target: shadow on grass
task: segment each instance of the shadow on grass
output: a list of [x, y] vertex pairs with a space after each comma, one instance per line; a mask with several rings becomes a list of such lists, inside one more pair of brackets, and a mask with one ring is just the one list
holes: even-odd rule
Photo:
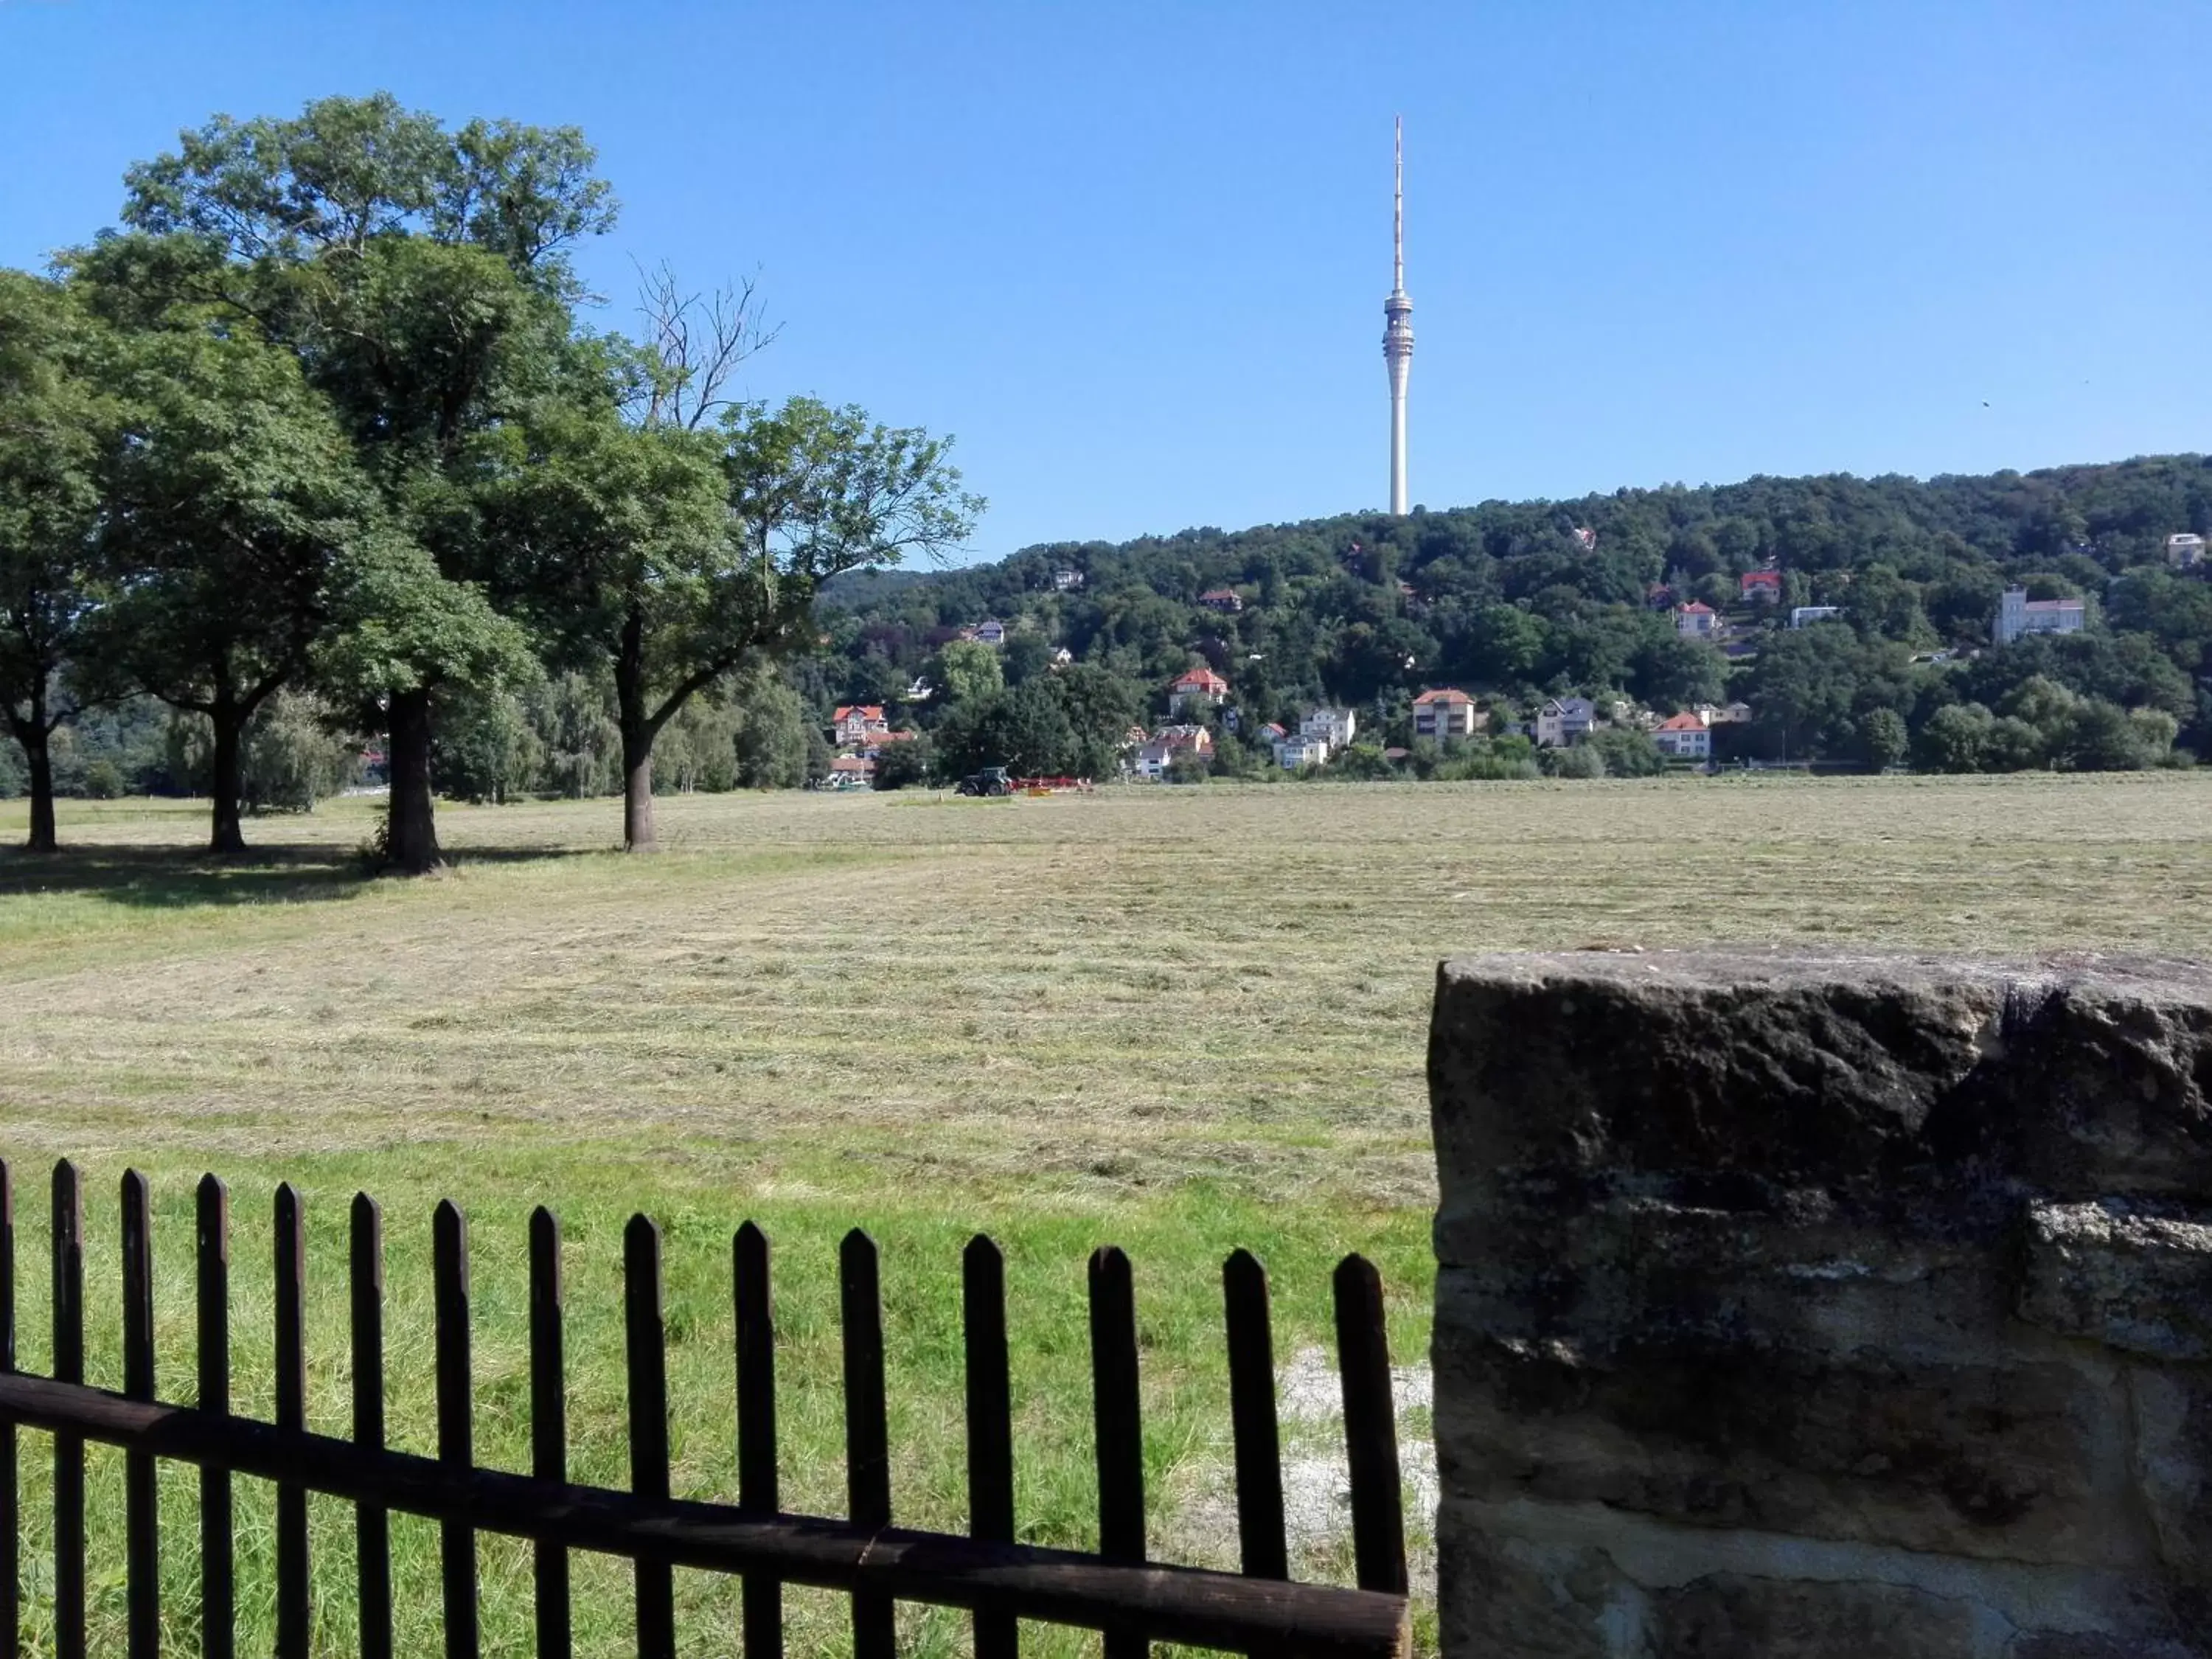
[[[307, 902], [350, 898], [380, 878], [358, 854], [338, 846], [252, 848], [244, 854], [224, 857], [201, 849], [74, 844], [52, 854], [31, 854], [17, 848], [0, 848], [0, 898], [37, 893], [81, 895], [139, 908], [166, 908], [207, 905]], [[568, 848], [471, 848], [455, 861], [465, 864], [504, 864], [574, 856]]]

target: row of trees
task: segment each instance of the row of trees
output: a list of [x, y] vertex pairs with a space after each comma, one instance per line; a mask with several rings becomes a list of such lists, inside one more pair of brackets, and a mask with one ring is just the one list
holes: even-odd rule
[[390, 778], [386, 853], [396, 868], [421, 872], [439, 860], [432, 783], [441, 725], [489, 712], [549, 672], [602, 676], [613, 692], [628, 846], [652, 847], [655, 743], [696, 698], [763, 662], [816, 647], [815, 593], [836, 574], [963, 540], [983, 503], [963, 492], [942, 440], [802, 398], [775, 408], [726, 396], [736, 370], [763, 342], [749, 288], [692, 295], [664, 271], [646, 280], [640, 339], [586, 327], [574, 248], [612, 226], [615, 202], [580, 132], [480, 120], [453, 129], [383, 96], [318, 101], [295, 119], [215, 120], [127, 175], [123, 225], [62, 258], [51, 276], [0, 271], [0, 711], [26, 760], [33, 849], [54, 846], [53, 733], [86, 709], [148, 694], [205, 722], [216, 850], [240, 848], [245, 745], [258, 718], [284, 692], [311, 692], [340, 728], [381, 735]]

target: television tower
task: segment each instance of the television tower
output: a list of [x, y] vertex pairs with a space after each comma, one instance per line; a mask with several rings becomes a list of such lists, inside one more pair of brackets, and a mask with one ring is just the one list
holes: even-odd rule
[[1397, 118], [1394, 143], [1394, 285], [1385, 302], [1386, 329], [1382, 346], [1389, 381], [1391, 402], [1391, 465], [1389, 509], [1394, 515], [1404, 515], [1408, 510], [1406, 404], [1407, 388], [1414, 338], [1410, 321], [1412, 302], [1405, 292], [1402, 226], [1402, 118]]

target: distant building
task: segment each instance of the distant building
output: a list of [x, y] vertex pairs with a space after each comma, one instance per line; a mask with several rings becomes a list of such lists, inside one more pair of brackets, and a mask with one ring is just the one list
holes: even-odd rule
[[1300, 734], [1287, 736], [1273, 746], [1276, 762], [1284, 770], [1295, 770], [1306, 766], [1318, 766], [1327, 763], [1332, 748], [1325, 737]]
[[877, 705], [837, 707], [833, 714], [833, 733], [836, 743], [842, 746], [860, 745], [889, 732], [890, 726], [884, 708]]
[[1841, 607], [1832, 605], [1808, 605], [1794, 607], [1790, 613], [1790, 627], [1794, 629], [1802, 629], [1814, 623], [1839, 618], [1842, 614]]
[[1163, 727], [1139, 747], [1133, 768], [1138, 778], [1153, 781], [1164, 781], [1177, 757], [1188, 754], [1206, 761], [1214, 753], [1212, 735], [1201, 726], [1183, 725]]
[[1662, 722], [1652, 732], [1653, 741], [1662, 752], [1675, 759], [1709, 760], [1711, 751], [1711, 733], [1706, 720], [1696, 713], [1680, 713]]
[[1006, 635], [1005, 625], [994, 619], [987, 618], [967, 631], [967, 635], [977, 642], [996, 648], [1003, 646]]
[[1051, 667], [1057, 669], [1070, 665], [1074, 660], [1072, 651], [1068, 647], [1061, 647], [1055, 650], [1051, 659]]
[[864, 788], [871, 786], [876, 769], [873, 759], [860, 756], [839, 756], [830, 761], [828, 780], [829, 787], [835, 788]]
[[1589, 699], [1577, 697], [1547, 700], [1540, 709], [1534, 725], [1534, 740], [1540, 747], [1564, 748], [1588, 735], [1596, 723], [1595, 706]]
[[1302, 719], [1299, 728], [1300, 735], [1309, 738], [1318, 738], [1332, 750], [1339, 750], [1349, 745], [1356, 732], [1356, 716], [1352, 709], [1323, 708], [1311, 711]]
[[1783, 594], [1783, 577], [1778, 569], [1765, 568], [1747, 573], [1740, 578], [1740, 593], [1743, 600], [1760, 603], [1778, 603]]
[[1472, 736], [1479, 721], [1473, 700], [1468, 694], [1456, 689], [1444, 688], [1424, 691], [1413, 701], [1413, 734], [1438, 740]]
[[1170, 714], [1181, 714], [1187, 708], [1209, 706], [1221, 702], [1228, 697], [1231, 687], [1226, 680], [1209, 669], [1194, 669], [1179, 677], [1170, 686], [1169, 706]]
[[1993, 625], [1993, 635], [1997, 644], [2008, 644], [2028, 634], [2080, 632], [2086, 623], [2085, 602], [2078, 599], [2029, 600], [2024, 588], [2013, 588], [2004, 592]]
[[1678, 635], [1686, 637], [1711, 639], [1720, 632], [1720, 619], [1713, 610], [1701, 602], [1692, 600], [1676, 608], [1674, 615]]
[[1223, 614], [1240, 613], [1244, 607], [1244, 600], [1233, 588], [1216, 587], [1201, 593], [1198, 602], [1201, 606]]
[[2168, 536], [2166, 544], [2166, 555], [2168, 563], [2178, 568], [2194, 568], [2203, 562], [2206, 551], [2205, 538], [2196, 533], [2182, 532]]
[[1072, 568], [1060, 568], [1054, 574], [1054, 587], [1056, 592], [1064, 592], [1081, 590], [1085, 585], [1085, 577], [1083, 572]]

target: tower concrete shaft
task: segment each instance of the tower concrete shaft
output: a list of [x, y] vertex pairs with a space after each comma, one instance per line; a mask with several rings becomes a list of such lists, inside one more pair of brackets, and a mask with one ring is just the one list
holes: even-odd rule
[[1391, 407], [1391, 465], [1389, 511], [1401, 516], [1408, 511], [1407, 437], [1407, 392], [1414, 337], [1410, 320], [1413, 306], [1404, 288], [1402, 158], [1402, 118], [1396, 122], [1394, 145], [1394, 284], [1385, 304], [1386, 329], [1382, 344], [1390, 388]]

